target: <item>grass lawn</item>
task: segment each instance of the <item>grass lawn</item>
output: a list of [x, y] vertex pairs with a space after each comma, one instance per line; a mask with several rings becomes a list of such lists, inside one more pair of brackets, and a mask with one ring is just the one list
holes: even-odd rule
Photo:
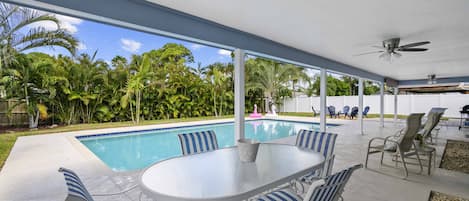
[[222, 117], [205, 117], [187, 118], [175, 119], [157, 120], [153, 120], [143, 121], [136, 125], [131, 122], [119, 122], [101, 123], [85, 124], [81, 124], [66, 126], [61, 126], [54, 128], [47, 129], [47, 128], [29, 131], [9, 133], [0, 134], [0, 169], [2, 168], [12, 148], [18, 137], [25, 136], [45, 134], [74, 131], [85, 130], [98, 129], [111, 128], [122, 127], [137, 126], [148, 125], [163, 124], [181, 122], [208, 120], [218, 119], [225, 118], [232, 118], [234, 115], [227, 115]]

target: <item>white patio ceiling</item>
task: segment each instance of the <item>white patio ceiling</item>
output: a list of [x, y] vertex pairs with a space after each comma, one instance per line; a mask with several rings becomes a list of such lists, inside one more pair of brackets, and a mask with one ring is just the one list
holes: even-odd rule
[[[371, 0], [349, 1], [325, 0], [299, 0], [285, 1], [259, 0], [255, 1], [241, 0], [235, 1], [221, 0], [217, 1], [209, 0], [186, 0], [182, 1], [166, 0], [149, 0], [150, 2], [158, 4], [250, 33], [302, 50], [356, 67], [367, 71], [400, 80], [426, 79], [428, 74], [436, 74], [437, 78], [469, 76], [469, 0], [453, 0], [449, 1], [433, 0]], [[377, 55], [351, 56], [358, 53], [377, 50], [369, 46], [380, 45], [382, 40], [400, 36], [402, 44], [421, 41], [432, 41], [426, 47], [431, 50], [421, 53], [407, 52], [399, 59], [389, 63], [379, 59]]]

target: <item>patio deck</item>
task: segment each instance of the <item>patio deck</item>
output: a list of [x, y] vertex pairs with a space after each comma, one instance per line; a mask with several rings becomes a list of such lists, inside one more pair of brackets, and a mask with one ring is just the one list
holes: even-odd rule
[[[159, 127], [169, 127], [181, 125], [200, 124], [227, 121], [227, 119], [222, 120], [206, 121], [149, 126], [97, 130], [23, 137], [19, 138], [14, 147], [0, 174], [0, 200], [42, 200], [47, 201], [62, 200], [66, 194], [66, 188], [63, 182], [63, 177], [57, 172], [58, 166], [64, 166], [75, 170], [82, 178], [85, 184], [92, 193], [116, 192], [138, 182], [139, 171], [118, 173], [112, 171], [72, 136], [94, 133], [114, 132], [118, 131], [147, 129]], [[369, 169], [364, 169], [357, 171], [349, 182], [343, 195], [346, 201], [391, 201], [395, 200], [426, 201], [431, 190], [434, 190], [453, 195], [469, 198], [469, 175], [437, 168], [428, 177], [424, 171], [421, 175], [417, 166], [411, 166], [409, 177], [405, 180], [401, 179], [404, 170], [379, 165], [379, 156], [372, 154], [369, 164]], [[333, 127], [327, 131], [339, 133], [336, 146], [336, 158], [333, 170], [335, 171], [356, 163], [363, 163], [368, 141], [371, 137], [384, 136], [392, 134], [404, 125], [385, 122], [385, 128], [380, 128], [378, 120], [370, 119], [364, 122], [365, 135], [359, 135], [359, 121], [343, 120], [331, 120], [327, 123], [339, 123], [343, 126]], [[451, 139], [469, 141], [464, 135], [466, 131], [459, 131], [457, 127], [443, 127], [437, 141], [437, 164], [438, 166], [447, 139]], [[116, 200], [128, 198], [138, 201], [139, 188], [123, 196], [94, 197], [98, 200]], [[283, 119], [306, 121], [311, 121], [311, 118], [297, 117], [279, 117]], [[280, 143], [294, 143], [295, 136], [274, 141]], [[389, 158], [385, 158], [388, 164], [393, 164]]]

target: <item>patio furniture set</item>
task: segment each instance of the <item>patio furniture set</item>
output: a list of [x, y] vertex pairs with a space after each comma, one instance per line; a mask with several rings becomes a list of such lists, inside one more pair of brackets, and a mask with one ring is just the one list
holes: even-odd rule
[[[346, 105], [346, 106], [343, 107], [342, 111], [337, 111], [336, 113], [336, 109], [335, 106], [327, 106], [328, 114], [330, 117], [331, 118], [340, 118], [341, 114], [345, 118], [349, 117], [348, 118], [352, 119], [356, 118], [359, 112], [359, 108], [356, 106], [355, 106], [350, 109], [350, 107]], [[369, 106], [365, 106], [364, 109], [362, 113], [364, 117], [367, 117], [368, 111], [369, 113], [370, 108]]]
[[[335, 201], [343, 199], [341, 195], [347, 182], [354, 171], [362, 167], [361, 163], [332, 174], [332, 169], [335, 157], [334, 150], [337, 134], [307, 130], [302, 130], [298, 132], [295, 145], [264, 143], [260, 144], [255, 162], [241, 162], [238, 147], [219, 148], [215, 131], [209, 131], [179, 134], [178, 136], [181, 146], [182, 156], [161, 161], [147, 168], [141, 175], [139, 184], [117, 193], [105, 194], [91, 194], [75, 172], [65, 168], [60, 168], [59, 172], [63, 173], [68, 189], [67, 201], [92, 201], [94, 196], [116, 195], [124, 193], [141, 186], [140, 200], [143, 192], [147, 197], [160, 201], [182, 201], [207, 200], [236, 201], [240, 200], [259, 201]], [[383, 138], [379, 137], [373, 138], [369, 141], [365, 164], [367, 168], [369, 155], [381, 152], [380, 164], [383, 164], [384, 153], [389, 153], [395, 163], [402, 162], [406, 178], [408, 174], [408, 159], [415, 156], [421, 171], [423, 171], [422, 156], [428, 156], [428, 175], [434, 158], [435, 149], [426, 143], [432, 143], [432, 135], [443, 114], [444, 110], [431, 110], [428, 115], [424, 124], [421, 123], [424, 113], [411, 114], [407, 119], [407, 126], [394, 135]], [[188, 185], [191, 188], [181, 188]]]
[[[436, 138], [439, 132], [440, 128], [437, 127], [446, 108], [432, 108], [428, 114], [424, 123], [422, 125], [422, 120], [425, 114], [423, 113], [414, 113], [409, 115], [406, 124], [406, 128], [400, 130], [394, 135], [384, 137], [377, 137], [373, 138], [369, 141], [365, 163], [365, 167], [367, 167], [369, 155], [378, 153], [381, 154], [380, 163], [382, 166], [385, 153], [391, 154], [392, 158], [396, 165], [400, 162], [402, 163], [405, 174], [404, 178], [408, 178], [408, 170], [407, 165], [410, 164], [409, 160], [416, 160], [418, 165], [420, 166], [420, 172], [424, 171], [422, 161], [427, 161], [427, 172], [429, 176], [431, 172], [432, 162], [433, 160], [433, 165], [436, 165], [436, 158], [435, 154], [436, 150], [431, 144], [433, 143], [433, 138]], [[427, 159], [423, 160], [422, 156], [427, 156]]]
[[[219, 148], [216, 135], [213, 131], [197, 132], [178, 135], [183, 156], [160, 161], [146, 169], [141, 175], [139, 185], [146, 196], [158, 201], [211, 200], [218, 200], [237, 201], [241, 200], [260, 201], [298, 201], [303, 200], [324, 201], [335, 201], [340, 198], [346, 184], [354, 171], [362, 167], [362, 164], [354, 165], [332, 175], [332, 169], [334, 161], [334, 150], [337, 134], [305, 130], [300, 130], [297, 136], [296, 144], [292, 145], [265, 143], [260, 144], [256, 160], [252, 162], [240, 162], [238, 147]], [[65, 200], [70, 201], [92, 201], [94, 196], [103, 196], [90, 194], [76, 173], [66, 168], [60, 168], [59, 172], [63, 172], [68, 189], [68, 195]], [[113, 195], [127, 192], [137, 187], [134, 186], [121, 192], [110, 194]], [[184, 186], [190, 186], [190, 188], [181, 188]], [[306, 185], [310, 186], [307, 190]]]

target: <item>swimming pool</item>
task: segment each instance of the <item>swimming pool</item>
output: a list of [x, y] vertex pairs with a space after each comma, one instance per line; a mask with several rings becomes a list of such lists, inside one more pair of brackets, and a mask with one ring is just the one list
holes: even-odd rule
[[[171, 157], [180, 156], [181, 154], [180, 146], [177, 134], [184, 133], [207, 130], [212, 130], [216, 132], [218, 143], [220, 148], [234, 146], [234, 122], [227, 123], [209, 124], [197, 126], [184, 127], [131, 132], [119, 133], [113, 133], [104, 135], [92, 136], [78, 136], [77, 138], [90, 150], [108, 166], [115, 171], [125, 171], [141, 169], [146, 167], [154, 163]], [[301, 129], [319, 130], [319, 123], [311, 123], [277, 120], [250, 120], [245, 122], [245, 136], [263, 142], [295, 135]], [[336, 125], [327, 125], [331, 127]]]

